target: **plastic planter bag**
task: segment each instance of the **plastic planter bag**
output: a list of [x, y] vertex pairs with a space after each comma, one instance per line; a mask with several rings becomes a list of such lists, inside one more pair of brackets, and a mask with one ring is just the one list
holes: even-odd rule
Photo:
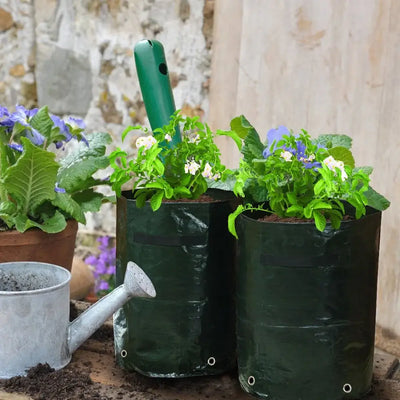
[[236, 357], [235, 351], [234, 290], [233, 284], [235, 271], [235, 241], [227, 229], [227, 217], [234, 207], [231, 193], [219, 191], [209, 192], [216, 200], [212, 202], [166, 202], [154, 213], [148, 204], [143, 208], [137, 209], [131, 193], [126, 193], [117, 202], [117, 285], [123, 279], [125, 266], [129, 260], [136, 262], [150, 277], [157, 291], [157, 297], [148, 301], [129, 301], [114, 317], [115, 350], [118, 364], [125, 369], [138, 371], [144, 375], [162, 377], [180, 377], [221, 373], [230, 369], [235, 365]]
[[319, 232], [312, 223], [281, 223], [261, 222], [242, 214], [239, 220], [239, 256], [237, 280], [237, 328], [239, 379], [243, 390], [269, 400], [322, 400], [359, 399], [369, 391], [372, 377], [374, 344], [377, 275], [381, 213], [374, 211], [362, 219], [343, 221], [340, 230], [335, 231], [328, 225], [324, 232]]

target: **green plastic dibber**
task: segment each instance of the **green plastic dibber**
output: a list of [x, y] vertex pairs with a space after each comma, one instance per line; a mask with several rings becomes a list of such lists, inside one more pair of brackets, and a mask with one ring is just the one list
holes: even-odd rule
[[[134, 57], [142, 95], [148, 117], [152, 130], [159, 128], [169, 123], [171, 116], [176, 110], [170, 82], [166, 60], [163, 47], [159, 41], [153, 40], [142, 40], [134, 46]], [[178, 126], [176, 132], [171, 142], [164, 144], [171, 147], [182, 140]]]

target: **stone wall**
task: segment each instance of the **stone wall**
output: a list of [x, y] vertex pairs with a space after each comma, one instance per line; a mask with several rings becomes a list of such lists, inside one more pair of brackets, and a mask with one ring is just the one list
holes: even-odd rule
[[[52, 112], [59, 115], [74, 115], [84, 118], [89, 131], [101, 130], [109, 132], [114, 140], [113, 146], [121, 145], [120, 134], [125, 126], [133, 124], [147, 124], [146, 114], [142, 100], [133, 59], [133, 46], [143, 38], [160, 40], [164, 46], [177, 108], [182, 109], [188, 115], [206, 115], [208, 110], [208, 91], [210, 72], [213, 12], [214, 0], [0, 0], [0, 104], [11, 107], [17, 103], [30, 107], [47, 104]], [[113, 206], [104, 206], [101, 215], [91, 215], [86, 228], [90, 231], [99, 229], [113, 234], [115, 227], [115, 211]]]

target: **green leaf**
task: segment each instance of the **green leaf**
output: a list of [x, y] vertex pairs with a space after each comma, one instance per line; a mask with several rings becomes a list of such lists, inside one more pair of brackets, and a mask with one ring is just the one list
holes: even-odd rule
[[176, 198], [185, 198], [185, 197], [189, 198], [191, 195], [191, 193], [189, 189], [183, 186], [179, 186], [179, 187], [174, 188], [174, 193], [173, 197]]
[[296, 194], [292, 192], [289, 192], [286, 194], [287, 198], [288, 199], [290, 204], [295, 205], [299, 202], [298, 201]]
[[239, 205], [235, 211], [228, 216], [228, 229], [231, 234], [237, 239], [238, 239], [238, 236], [236, 230], [235, 223], [236, 219], [245, 209], [243, 205]]
[[230, 130], [232, 131], [229, 131], [217, 130], [216, 134], [222, 136], [227, 136], [233, 139], [235, 142], [239, 150], [241, 150], [242, 146], [242, 139], [237, 132]]
[[55, 198], [51, 202], [53, 205], [66, 213], [72, 218], [81, 223], [84, 224], [86, 223], [86, 219], [83, 211], [82, 210], [80, 205], [73, 199], [71, 197], [68, 193], [56, 193]]
[[30, 121], [30, 125], [35, 129], [40, 132], [43, 136], [47, 138], [49, 141], [48, 145], [52, 142], [49, 140], [51, 137], [51, 132], [53, 128], [54, 124], [49, 114], [47, 106], [43, 106], [45, 107], [40, 108], [36, 114], [37, 115], [34, 115]]
[[25, 215], [19, 214], [16, 218], [15, 224], [16, 228], [19, 232], [24, 232], [28, 229], [33, 228], [38, 228], [45, 232], [50, 233], [56, 233], [60, 232], [64, 230], [66, 226], [66, 221], [64, 216], [57, 210], [54, 215], [50, 218], [46, 217], [48, 216], [43, 217], [44, 223], [39, 223], [32, 220]]
[[81, 209], [83, 213], [88, 212], [95, 212], [99, 211], [104, 199], [104, 195], [100, 193], [96, 192], [92, 189], [88, 189], [81, 192], [75, 193], [72, 197], [74, 201], [78, 204]]
[[369, 166], [365, 166], [361, 167], [355, 167], [353, 171], [353, 173], [360, 172], [358, 171], [364, 172], [367, 176], [371, 175], [373, 171], [373, 167]]
[[236, 179], [234, 175], [227, 175], [225, 179], [214, 180], [212, 179], [206, 179], [207, 184], [209, 188], [218, 189], [226, 191], [233, 191], [234, 186], [236, 181]]
[[315, 223], [317, 229], [322, 232], [325, 230], [326, 224], [326, 219], [324, 215], [319, 211], [313, 211], [313, 216]]
[[158, 190], [152, 197], [150, 201], [150, 204], [153, 211], [155, 211], [159, 209], [162, 203], [162, 202], [164, 195], [164, 191], [162, 190]]
[[323, 191], [325, 187], [325, 183], [324, 180], [320, 179], [315, 185], [314, 188], [314, 192], [317, 196]]
[[344, 147], [338, 147], [334, 147], [328, 150], [329, 155], [331, 155], [335, 160], [339, 161], [343, 161], [344, 164], [349, 166], [354, 169], [355, 163], [354, 158], [351, 152], [351, 151]]
[[129, 127], [125, 128], [121, 135], [122, 139], [123, 142], [125, 138], [126, 138], [127, 134], [133, 130], [140, 130], [144, 129], [140, 126], [127, 126]]
[[141, 208], [144, 207], [145, 204], [147, 199], [147, 191], [143, 190], [144, 191], [137, 191], [135, 196], [136, 198], [136, 206], [137, 208]]
[[7, 228], [12, 228], [15, 224], [15, 217], [17, 210], [15, 204], [9, 201], [3, 201], [5, 202], [0, 202], [0, 219], [4, 221], [4, 223], [9, 227]]
[[367, 205], [377, 210], [382, 211], [386, 209], [390, 206], [390, 201], [388, 200], [383, 196], [377, 192], [371, 187], [369, 186], [367, 191], [363, 193], [367, 201]]
[[267, 160], [265, 159], [253, 159], [252, 162], [253, 167], [256, 173], [260, 175], [264, 175], [266, 167], [266, 164]]
[[292, 205], [286, 210], [286, 214], [290, 216], [301, 215], [302, 217], [304, 210], [302, 206], [298, 205]]
[[231, 120], [230, 124], [231, 130], [235, 132], [238, 136], [238, 137], [242, 139], [246, 138], [246, 137], [251, 130], [255, 130], [254, 128], [249, 122], [243, 115], [241, 115]]
[[246, 137], [244, 141], [244, 145], [241, 149], [243, 156], [245, 162], [250, 163], [255, 159], [263, 159], [263, 154], [264, 146], [260, 139], [258, 134], [255, 129], [251, 129]]
[[55, 155], [40, 148], [35, 146], [27, 138], [20, 138], [25, 150], [22, 155], [18, 160], [17, 163], [8, 169], [4, 181], [4, 185], [9, 194], [15, 199], [18, 207], [23, 214], [34, 213], [37, 207], [45, 201], [55, 199], [55, 187], [57, 172], [59, 168], [58, 163], [54, 160]]
[[89, 146], [82, 142], [79, 143], [78, 148], [64, 159], [61, 163], [61, 167], [57, 177], [60, 187], [71, 193], [89, 188], [88, 184], [94, 184], [90, 179], [94, 173], [101, 169], [106, 168], [109, 164], [108, 157], [104, 156], [106, 149], [106, 144], [110, 143], [111, 139], [107, 133], [102, 133], [98, 132], [87, 136]]
[[346, 135], [334, 134], [325, 134], [318, 136], [318, 137], [315, 142], [323, 147], [329, 148], [338, 147], [345, 147], [346, 149], [350, 149], [352, 145], [352, 138]]
[[313, 210], [322, 209], [332, 209], [332, 208], [331, 204], [322, 201], [318, 201], [312, 204], [312, 208]]

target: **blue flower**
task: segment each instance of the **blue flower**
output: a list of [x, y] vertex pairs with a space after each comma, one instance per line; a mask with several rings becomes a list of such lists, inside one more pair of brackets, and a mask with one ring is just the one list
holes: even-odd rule
[[11, 131], [16, 123], [17, 123], [27, 128], [24, 131], [25, 136], [35, 145], [40, 146], [44, 143], [45, 139], [36, 129], [30, 126], [29, 122], [32, 117], [38, 112], [37, 108], [30, 110], [21, 105], [16, 105], [16, 111], [8, 115], [8, 118], [0, 122], [0, 126], [1, 125], [8, 127], [8, 130]]
[[275, 128], [269, 130], [267, 134], [267, 145], [268, 145], [263, 152], [263, 158], [267, 158], [272, 155], [275, 150], [279, 148], [282, 148], [282, 146], [277, 147], [277, 143], [282, 140], [284, 135], [289, 135], [290, 137], [291, 133], [287, 127], [283, 126], [279, 126], [279, 127], [275, 129]]
[[72, 129], [79, 129], [84, 130], [85, 128], [86, 127], [84, 122], [83, 119], [71, 117], [68, 117], [66, 123], [71, 126]]
[[8, 148], [9, 147], [19, 152], [22, 152], [23, 150], [23, 146], [19, 144], [13, 143], [12, 144], [8, 144]]
[[7, 108], [2, 106], [0, 106], [0, 118], [7, 117], [9, 116], [9, 112]]
[[56, 182], [54, 191], [58, 193], [66, 193], [66, 190], [64, 188], [60, 188], [58, 185], [58, 182]]
[[[53, 122], [55, 127], [59, 128], [60, 132], [65, 138], [65, 142], [68, 143], [72, 138], [73, 137], [68, 126], [67, 125], [62, 119], [55, 115], [51, 115], [50, 118], [51, 118]], [[55, 143], [57, 149], [61, 148], [62, 147], [64, 143], [61, 141], [59, 141]]]

